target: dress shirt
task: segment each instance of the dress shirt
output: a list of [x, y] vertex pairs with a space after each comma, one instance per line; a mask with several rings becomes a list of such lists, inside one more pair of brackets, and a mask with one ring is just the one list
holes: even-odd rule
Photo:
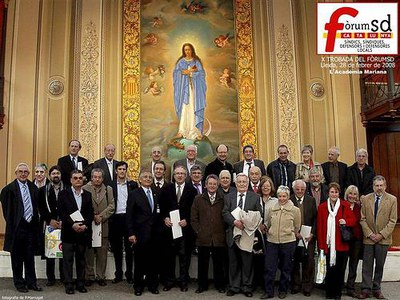
[[214, 204], [216, 195], [216, 193], [212, 194], [212, 196], [209, 192], [208, 194], [211, 204]]
[[113, 165], [113, 160], [111, 160], [111, 161], [106, 158], [105, 158], [108, 168], [110, 175], [112, 181], [113, 179], [114, 172]]
[[186, 157], [186, 161], [188, 173], [189, 174], [192, 167], [193, 166], [196, 164], [196, 160], [193, 161], [193, 163], [190, 163], [188, 159]]
[[[251, 167], [255, 166], [254, 161], [255, 160], [249, 161], [244, 160], [243, 173], [247, 175], [249, 172], [250, 167]], [[251, 163], [251, 166], [249, 166], [249, 163]]]
[[331, 182], [334, 182], [339, 183], [339, 171], [338, 162], [335, 162], [330, 164], [329, 169], [330, 174]]
[[78, 156], [75, 156], [69, 155], [71, 160], [73, 164], [75, 169], [79, 168], [78, 167]]
[[121, 183], [119, 182], [117, 182], [117, 209], [115, 213], [118, 214], [124, 214], [126, 213], [126, 209], [128, 196], [128, 191], [127, 182], [125, 181]]
[[79, 212], [80, 211], [82, 206], [82, 196], [81, 196], [83, 192], [82, 188], [79, 192], [77, 191], [72, 187], [71, 187], [76, 203], [78, 207]]
[[[183, 188], [184, 190], [185, 183], [182, 183], [180, 186], [181, 195], [183, 192]], [[175, 183], [176, 195], [178, 192], [178, 185], [179, 184]]]
[[321, 202], [321, 200], [324, 200], [322, 199], [321, 198], [321, 188], [320, 186], [315, 188], [313, 185], [311, 188], [311, 190], [313, 198], [316, 200], [317, 208]]
[[161, 188], [164, 184], [164, 178], [163, 178], [160, 180], [155, 179], [154, 182], [155, 186]]
[[146, 195], [146, 197], [147, 197], [149, 201], [149, 205], [150, 205], [152, 212], [154, 209], [154, 200], [152, 192], [150, 188], [146, 188], [142, 186], [143, 187], [141, 187]]
[[[33, 213], [32, 200], [27, 182], [22, 182], [18, 180], [17, 180], [22, 197], [22, 201], [24, 206], [24, 218], [29, 222], [31, 221]], [[27, 199], [28, 197], [29, 201], [25, 202], [24, 195], [24, 191], [26, 191]], [[27, 214], [25, 217], [25, 213], [29, 214], [29, 217]]]
[[192, 182], [193, 186], [195, 187], [198, 192], [198, 194], [202, 194], [203, 189], [202, 186], [201, 182], [196, 183]]

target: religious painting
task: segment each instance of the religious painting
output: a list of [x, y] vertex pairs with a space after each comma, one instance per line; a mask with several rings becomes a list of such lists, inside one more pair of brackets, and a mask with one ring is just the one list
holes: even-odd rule
[[213, 159], [216, 146], [221, 143], [227, 144], [230, 150], [229, 160], [235, 163], [239, 158], [238, 152], [239, 144], [238, 99], [236, 75], [236, 54], [234, 8], [234, 1], [212, 0], [172, 0], [168, 1], [152, 0], [142, 1], [140, 8], [140, 82], [141, 158], [142, 163], [149, 161], [152, 147], [158, 145], [162, 147], [165, 154], [163, 159], [170, 165], [175, 161], [185, 157], [187, 146], [193, 144], [197, 146], [199, 159], [207, 163]]

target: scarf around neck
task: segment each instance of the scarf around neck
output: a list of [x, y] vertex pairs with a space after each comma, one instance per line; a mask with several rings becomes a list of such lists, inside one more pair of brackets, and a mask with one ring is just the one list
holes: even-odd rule
[[330, 266], [332, 266], [336, 265], [336, 216], [340, 206], [340, 199], [337, 199], [337, 200], [333, 209], [333, 211], [331, 207], [330, 199], [328, 198], [327, 204], [328, 208], [328, 213], [329, 213], [327, 221], [327, 234], [326, 239], [330, 252]]

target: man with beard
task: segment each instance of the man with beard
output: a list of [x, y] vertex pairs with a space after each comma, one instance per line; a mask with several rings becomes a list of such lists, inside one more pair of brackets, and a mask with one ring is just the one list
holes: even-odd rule
[[[50, 226], [54, 229], [60, 229], [62, 224], [57, 210], [58, 204], [58, 198], [59, 192], [65, 189], [65, 186], [61, 180], [61, 171], [60, 167], [56, 165], [50, 168], [49, 173], [50, 180], [48, 184], [44, 186], [39, 189], [39, 199], [38, 206], [42, 221], [46, 223], [44, 224]], [[47, 286], [53, 286], [56, 280], [55, 277], [55, 258], [46, 258], [46, 266]], [[63, 267], [63, 262], [61, 258], [57, 260], [59, 260], [59, 266], [60, 278], [62, 282], [64, 280]]]
[[321, 182], [321, 175], [318, 169], [316, 168], [312, 168], [309, 173], [309, 181], [307, 184], [307, 194], [315, 199], [317, 207], [328, 199], [328, 189], [327, 185]]

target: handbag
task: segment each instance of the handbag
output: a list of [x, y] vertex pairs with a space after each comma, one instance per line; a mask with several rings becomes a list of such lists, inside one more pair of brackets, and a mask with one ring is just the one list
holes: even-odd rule
[[63, 257], [62, 252], [61, 229], [55, 229], [50, 226], [47, 225], [45, 229], [45, 257], [50, 258], [61, 258]]
[[326, 258], [325, 254], [323, 250], [320, 250], [320, 252], [317, 263], [317, 272], [315, 282], [318, 284], [322, 284], [325, 278], [326, 274]]
[[[341, 237], [343, 242], [347, 243], [351, 241], [353, 237], [352, 228], [347, 226], [343, 224], [341, 224], [340, 227]], [[343, 219], [344, 211], [344, 206], [342, 206], [342, 217]]]

